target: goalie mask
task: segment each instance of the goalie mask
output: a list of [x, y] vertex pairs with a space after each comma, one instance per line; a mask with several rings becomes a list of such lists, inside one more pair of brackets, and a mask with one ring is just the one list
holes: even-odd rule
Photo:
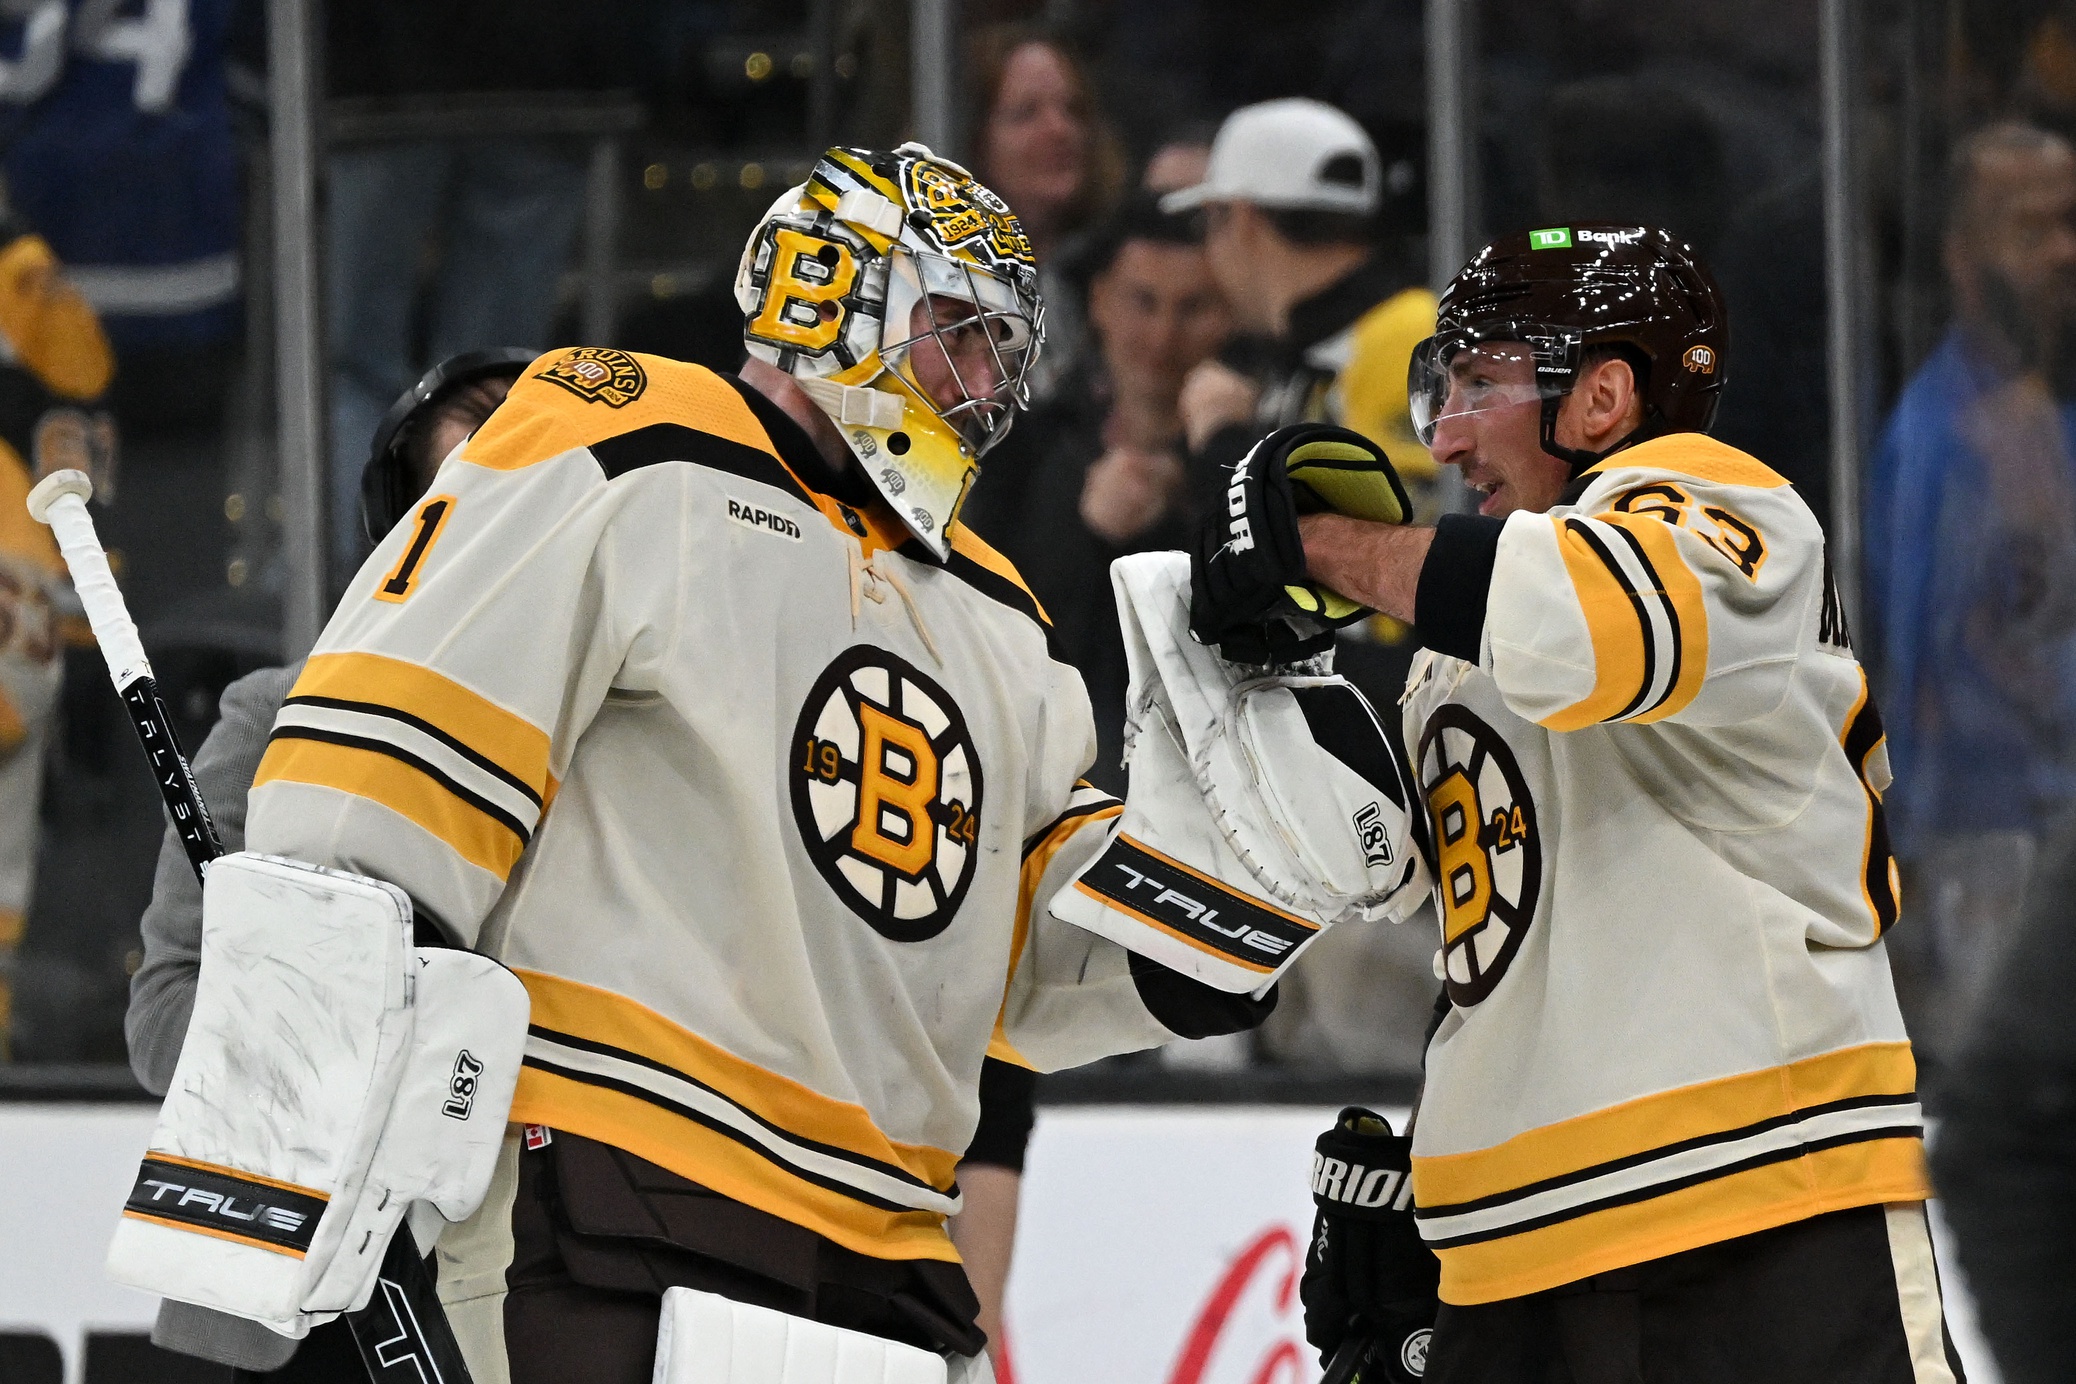
[[1007, 432], [1016, 411], [1028, 403], [1027, 377], [1042, 339], [1042, 311], [1030, 243], [1007, 205], [962, 168], [911, 142], [888, 154], [833, 147], [818, 161], [806, 183], [781, 195], [752, 234], [734, 282], [749, 354], [790, 373], [812, 401], [831, 418], [874, 485], [903, 523], [940, 562], [949, 557], [949, 534], [984, 456]]

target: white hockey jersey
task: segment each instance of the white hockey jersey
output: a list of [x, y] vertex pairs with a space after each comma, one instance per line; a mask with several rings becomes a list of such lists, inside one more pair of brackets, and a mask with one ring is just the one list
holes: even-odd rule
[[952, 1172], [973, 1131], [984, 1052], [1048, 1070], [1171, 1039], [1140, 998], [1125, 950], [1032, 909], [1089, 860], [1120, 805], [1076, 780], [1094, 758], [1093, 718], [1078, 674], [1049, 656], [1042, 614], [1006, 561], [963, 532], [948, 566], [933, 566], [877, 502], [846, 503], [809, 483], [832, 479], [801, 433], [763, 399], [700, 367], [584, 347], [539, 359], [484, 428], [449, 458], [413, 518], [389, 535], [346, 594], [281, 712], [251, 797], [248, 846], [395, 881], [455, 936], [516, 969], [532, 996], [532, 1037], [512, 1117], [602, 1140], [868, 1255], [956, 1260], [942, 1223], [958, 1207]]
[[1443, 1261], [1442, 1299], [1459, 1305], [1505, 1299], [1840, 1208], [1927, 1197], [1914, 1070], [1881, 939], [1899, 904], [1879, 798], [1889, 779], [1880, 723], [1829, 583], [1821, 527], [1793, 489], [1758, 461], [1699, 434], [1674, 434], [1627, 449], [1592, 469], [1574, 503], [1508, 517], [1497, 541], [1478, 662], [1428, 653], [1415, 665], [1405, 700], [1405, 731], [1434, 829], [1442, 945], [1438, 958], [1453, 1004], [1430, 1048], [1412, 1161], [1421, 1232]]

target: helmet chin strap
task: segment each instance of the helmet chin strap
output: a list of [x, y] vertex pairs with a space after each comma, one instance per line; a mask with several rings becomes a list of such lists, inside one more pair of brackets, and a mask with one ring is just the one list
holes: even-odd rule
[[1657, 436], [1663, 431], [1659, 420], [1647, 409], [1644, 419], [1636, 428], [1608, 447], [1597, 451], [1561, 446], [1556, 439], [1556, 425], [1563, 401], [1570, 396], [1567, 390], [1566, 394], [1542, 399], [1540, 420], [1540, 443], [1544, 452], [1569, 464], [1573, 478], [1611, 455]]

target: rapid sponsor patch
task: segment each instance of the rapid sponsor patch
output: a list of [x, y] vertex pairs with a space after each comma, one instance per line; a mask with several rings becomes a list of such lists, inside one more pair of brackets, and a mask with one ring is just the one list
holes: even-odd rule
[[796, 542], [802, 541], [803, 533], [799, 524], [785, 514], [729, 496], [725, 501], [727, 516], [731, 522], [761, 533], [773, 535]]

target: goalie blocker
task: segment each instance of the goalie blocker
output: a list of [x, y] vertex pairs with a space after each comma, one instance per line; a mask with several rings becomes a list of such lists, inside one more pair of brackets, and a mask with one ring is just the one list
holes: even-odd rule
[[1126, 757], [1132, 789], [1117, 828], [1105, 849], [1050, 901], [1053, 915], [1228, 993], [1263, 994], [1325, 928], [1347, 917], [1401, 919], [1426, 897], [1431, 879], [1416, 843], [1405, 778], [1368, 700], [1345, 679], [1320, 671], [1324, 659], [1291, 670], [1234, 665], [1189, 637], [1190, 563], [1182, 553], [1147, 553], [1120, 558], [1112, 567], [1130, 674]]
[[128, 1286], [250, 1318], [290, 1338], [369, 1302], [389, 1240], [407, 1211], [422, 1205], [448, 1222], [464, 1219], [483, 1199], [500, 1145], [524, 1046], [529, 1006], [526, 990], [505, 967], [472, 952], [412, 947], [412, 905], [399, 889], [379, 881], [270, 856], [240, 853], [215, 860], [205, 876], [202, 959], [193, 1015], [171, 1087], [109, 1252], [109, 1274]]

